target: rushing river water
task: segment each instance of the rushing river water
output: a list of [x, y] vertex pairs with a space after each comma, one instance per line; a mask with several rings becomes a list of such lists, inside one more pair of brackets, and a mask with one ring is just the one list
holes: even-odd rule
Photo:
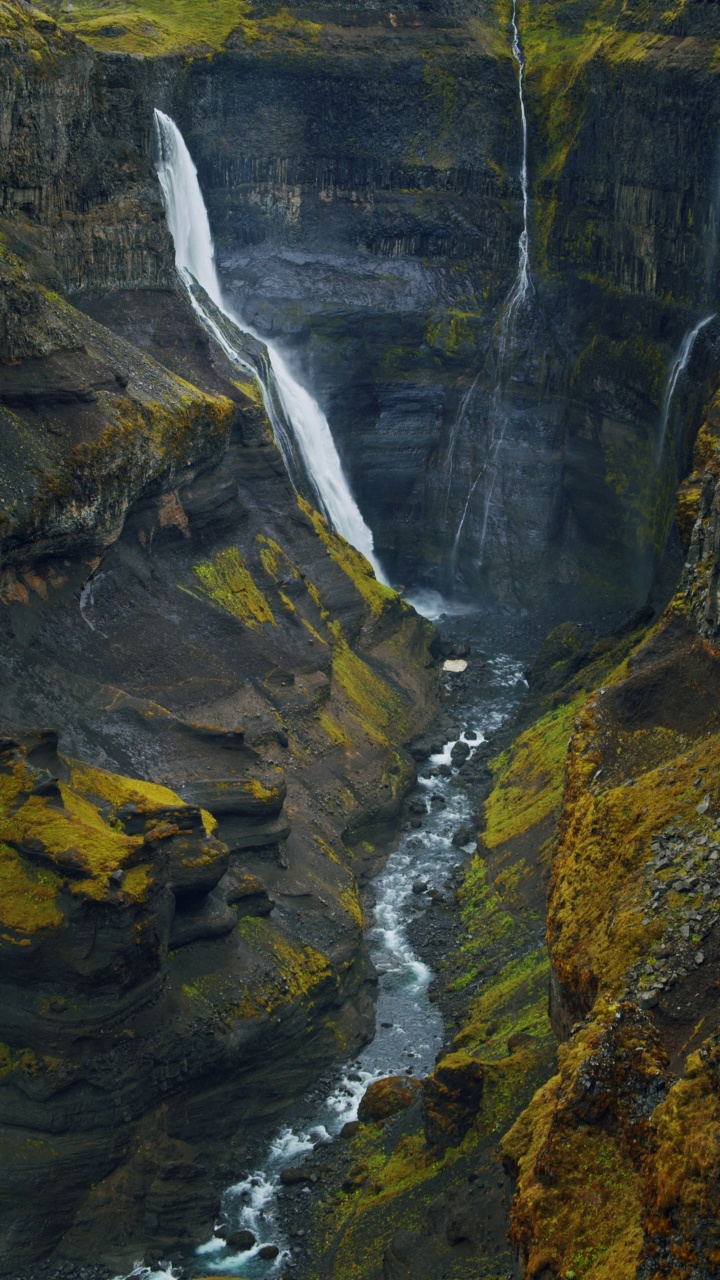
[[[140, 1265], [132, 1272], [132, 1280], [175, 1280], [182, 1275], [241, 1275], [249, 1279], [277, 1275], [291, 1256], [290, 1241], [284, 1237], [277, 1213], [281, 1171], [298, 1163], [316, 1144], [332, 1142], [347, 1121], [355, 1119], [362, 1094], [373, 1079], [408, 1071], [421, 1078], [430, 1071], [445, 1037], [441, 1014], [427, 994], [433, 973], [415, 954], [408, 938], [408, 926], [423, 898], [412, 890], [418, 881], [439, 889], [472, 845], [460, 850], [451, 841], [459, 827], [472, 822], [473, 804], [464, 787], [456, 785], [451, 755], [453, 739], [422, 765], [418, 787], [429, 808], [419, 831], [408, 827], [373, 884], [376, 903], [367, 939], [373, 960], [380, 973], [376, 1013], [376, 1033], [372, 1041], [337, 1073], [335, 1084], [321, 1101], [295, 1107], [291, 1117], [273, 1137], [264, 1159], [246, 1178], [227, 1189], [221, 1208], [231, 1231], [249, 1229], [257, 1239], [254, 1247], [241, 1251], [229, 1247], [216, 1235], [198, 1248], [191, 1270], [173, 1265], [157, 1272]], [[526, 689], [521, 661], [507, 655], [497, 655], [485, 665], [479, 691], [454, 700], [451, 710], [472, 753], [507, 720]], [[279, 1247], [279, 1253], [272, 1261], [259, 1257], [260, 1250], [267, 1245]]]

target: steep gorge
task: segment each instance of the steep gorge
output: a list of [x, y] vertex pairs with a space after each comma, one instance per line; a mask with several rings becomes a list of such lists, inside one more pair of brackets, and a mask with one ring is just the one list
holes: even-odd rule
[[[515, 1274], [506, 1225], [530, 1280], [714, 1276], [715, 1002], [714, 843], [718, 331], [714, 318], [698, 332], [660, 432], [672, 366], [685, 336], [717, 307], [718, 62], [720, 23], [714, 4], [518, 3], [528, 117], [531, 299], [518, 318], [501, 382], [498, 351], [523, 228], [517, 86], [507, 6], [238, 8], [210, 32], [203, 7], [164, 14], [81, 2], [50, 13], [7, 0], [0, 14], [0, 333], [1, 868], [0, 1197], [6, 1275], [47, 1256], [126, 1270], [145, 1249], [188, 1252], [207, 1234], [223, 1190], [263, 1129], [331, 1063], [348, 1059], [372, 1033], [374, 972], [362, 938], [361, 887], [376, 869], [416, 772], [408, 747], [437, 715], [437, 637], [291, 487], [258, 393], [207, 339], [179, 286], [154, 165], [152, 115], [157, 106], [177, 119], [197, 163], [226, 293], [256, 331], [280, 342], [328, 415], [341, 456], [391, 582], [439, 591], [534, 632], [570, 619], [608, 630], [651, 597], [654, 609], [595, 646], [580, 627], [559, 628], [541, 653], [532, 688], [538, 719], [492, 766], [492, 783], [470, 770], [463, 785], [486, 797], [480, 842], [459, 883], [445, 1055], [409, 1112], [355, 1133], [318, 1199], [309, 1276], [415, 1278]], [[549, 875], [549, 962], [538, 914]], [[659, 626], [656, 622], [684, 558], [680, 586]]]

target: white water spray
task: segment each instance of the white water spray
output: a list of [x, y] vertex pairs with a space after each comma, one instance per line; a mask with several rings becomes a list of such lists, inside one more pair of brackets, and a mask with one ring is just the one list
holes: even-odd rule
[[[180, 131], [169, 116], [155, 109], [155, 124], [158, 152], [157, 169], [169, 227], [174, 240], [177, 268], [198, 318], [235, 365], [260, 381], [266, 408], [291, 479], [298, 477], [297, 454], [318, 505], [332, 527], [367, 557], [380, 581], [387, 582], [374, 553], [373, 537], [353, 497], [326, 418], [316, 401], [293, 377], [276, 346], [265, 342], [274, 387], [261, 377], [239, 345], [234, 344], [231, 326], [235, 325], [258, 341], [263, 341], [225, 304], [215, 264], [215, 254], [207, 213], [194, 164]], [[196, 281], [230, 325], [226, 331], [193, 288]]]
[[[521, 121], [521, 150], [520, 179], [523, 213], [523, 225], [518, 242], [518, 266], [515, 280], [505, 303], [500, 326], [496, 380], [490, 416], [492, 424], [491, 436], [486, 457], [480, 470], [470, 486], [454, 540], [451, 560], [453, 579], [455, 575], [460, 543], [471, 501], [482, 479], [490, 471], [489, 482], [485, 498], [479, 550], [479, 558], [481, 563], [487, 532], [490, 508], [498, 472], [496, 461], [506, 433], [507, 417], [502, 410], [501, 402], [505, 384], [505, 365], [508, 346], [514, 337], [517, 317], [532, 288], [530, 272], [529, 236], [528, 126], [524, 95], [525, 61], [520, 40], [517, 18], [517, 0], [513, 0], [511, 20], [511, 49], [518, 73], [518, 93]], [[461, 407], [461, 415], [465, 414], [468, 402], [477, 381], [477, 377]]]
[[715, 317], [714, 313], [702, 319], [690, 330], [685, 334], [679, 350], [671, 366], [663, 399], [660, 428], [656, 454], [656, 461], [660, 461], [662, 457], [669, 421], [670, 410], [679, 379], [688, 366], [695, 342], [700, 333]]
[[517, 21], [517, 0], [513, 0], [511, 21], [512, 31], [511, 50], [518, 69], [518, 91], [522, 130], [522, 148], [520, 174], [523, 208], [523, 227], [518, 244], [518, 271], [515, 283], [507, 304], [506, 316], [509, 316], [508, 327], [519, 304], [523, 302], [531, 285], [529, 271], [529, 211], [528, 154], [528, 130], [524, 94], [525, 61], [521, 46]]

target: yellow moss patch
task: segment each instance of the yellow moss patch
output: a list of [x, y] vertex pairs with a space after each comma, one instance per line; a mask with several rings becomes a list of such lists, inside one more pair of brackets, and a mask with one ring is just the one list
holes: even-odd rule
[[285, 7], [263, 18], [252, 18], [253, 9], [248, 0], [113, 0], [77, 0], [73, 12], [59, 15], [62, 25], [94, 47], [102, 50], [121, 51], [153, 57], [183, 50], [212, 50], [221, 48], [231, 32], [238, 30], [247, 44], [270, 40], [281, 32], [300, 41], [314, 40], [322, 29], [319, 24], [295, 18]]
[[549, 713], [524, 733], [491, 765], [496, 777], [495, 785], [485, 805], [485, 826], [482, 840], [491, 849], [522, 833], [548, 816], [559, 807], [561, 802], [566, 753], [576, 717], [585, 700], [583, 696]]
[[61, 886], [61, 878], [51, 871], [35, 867], [29, 864], [5, 844], [0, 843], [0, 927], [21, 934], [32, 934], [42, 929], [59, 927], [63, 917], [57, 905], [57, 893]]
[[216, 604], [254, 629], [265, 623], [275, 626], [275, 620], [267, 600], [255, 583], [238, 548], [229, 548], [217, 554], [212, 561], [203, 562], [193, 567], [203, 593]]
[[[591, 1004], [599, 981], [611, 992], [619, 987], [628, 968], [642, 956], [665, 929], [664, 916], [656, 912], [646, 925], [642, 913], [649, 894], [639, 874], [651, 856], [651, 836], [678, 820], [698, 824], [696, 779], [706, 774], [713, 807], [720, 802], [716, 779], [720, 754], [720, 735], [711, 734], [690, 745], [685, 738], [664, 728], [605, 737], [596, 719], [597, 701], [594, 697], [581, 714], [580, 726], [570, 749], [558, 844], [554, 853], [549, 898], [548, 939], [558, 977]], [[668, 894], [664, 912], [673, 911], [678, 895]]]
[[296, 580], [300, 578], [300, 572], [295, 564], [276, 541], [261, 534], [256, 534], [256, 540], [260, 547], [260, 559], [265, 571], [274, 582], [278, 581], [281, 573], [286, 577], [290, 575]]
[[335, 637], [332, 671], [334, 684], [350, 701], [356, 718], [369, 737], [381, 745], [388, 746], [391, 737], [396, 738], [401, 733], [405, 719], [400, 698], [349, 646], [339, 627], [335, 625], [333, 629]]
[[0, 837], [13, 842], [40, 841], [50, 858], [58, 863], [58, 869], [62, 871], [63, 855], [77, 853], [89, 876], [105, 876], [128, 860], [143, 842], [141, 837], [129, 837], [111, 829], [92, 805], [81, 796], [61, 784], [65, 811], [49, 803], [45, 797], [31, 795], [13, 817], [5, 817], [0, 823]]
[[362, 908], [358, 886], [354, 876], [350, 872], [350, 882], [349, 887], [341, 892], [339, 899], [340, 903], [344, 909], [361, 929], [364, 923]]
[[280, 934], [274, 925], [264, 919], [249, 918], [239, 921], [238, 934], [250, 948], [271, 959], [274, 963], [275, 971], [272, 976], [264, 978], [253, 984], [232, 1011], [232, 1016], [245, 1020], [269, 1014], [278, 1004], [307, 998], [313, 990], [332, 976], [332, 969], [326, 956], [312, 947], [296, 945]]
[[366, 558], [330, 528], [324, 517], [302, 498], [298, 496], [298, 503], [301, 509], [312, 521], [315, 531], [333, 560], [351, 580], [375, 616], [379, 616], [390, 602], [402, 603], [396, 592], [378, 581], [372, 567]]
[[[649, 1025], [632, 1013], [617, 1020], [617, 1006], [602, 999], [595, 1008], [595, 1021], [558, 1050], [558, 1073], [542, 1086], [503, 1140], [502, 1149], [517, 1171], [517, 1190], [512, 1209], [511, 1236], [528, 1259], [528, 1269], [536, 1275], [546, 1265], [561, 1277], [573, 1272], [581, 1280], [635, 1280], [642, 1242], [641, 1216], [643, 1208], [642, 1152], [646, 1149], [646, 1121], [639, 1124], [622, 1099], [657, 1078], [666, 1060]], [[581, 1118], [577, 1108], [579, 1074], [597, 1072], [597, 1087], [591, 1091], [596, 1106]]]
[[316, 837], [316, 843], [323, 853], [333, 862], [338, 865], [341, 865], [341, 860], [329, 844], [320, 837]]
[[79, 761], [70, 760], [71, 786], [74, 791], [94, 801], [108, 803], [113, 815], [129, 803], [148, 810], [183, 805], [182, 799], [168, 787], [145, 780], [135, 779], [93, 767]]
[[349, 749], [353, 745], [350, 737], [343, 727], [327, 712], [322, 711], [318, 717], [319, 723], [323, 731], [332, 743]]

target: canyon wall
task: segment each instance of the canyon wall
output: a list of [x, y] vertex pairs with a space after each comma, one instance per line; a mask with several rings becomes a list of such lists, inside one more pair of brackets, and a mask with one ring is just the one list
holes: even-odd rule
[[[282, 341], [327, 411], [357, 497], [395, 582], [427, 585], [550, 620], [621, 613], [644, 601], [671, 530], [675, 491], [718, 369], [717, 325], [702, 329], [660, 439], [664, 389], [683, 335], [716, 307], [717, 21], [712, 4], [637, 10], [580, 3], [518, 6], [527, 69], [533, 290], [498, 378], [504, 304], [515, 278], [521, 221], [518, 82], [508, 43], [509, 10], [334, 8], [259, 10], [212, 49], [199, 37], [183, 53], [135, 26], [6, 4], [0, 27], [2, 546], [0, 671], [3, 1006], [0, 1067], [6, 1272], [55, 1248], [119, 1268], [133, 1261], [138, 1241], [183, 1250], [209, 1230], [219, 1191], [246, 1162], [253, 1129], [371, 1032], [371, 972], [362, 941], [358, 883], [376, 863], [375, 830], [394, 820], [414, 770], [403, 746], [433, 715], [435, 686], [428, 629], [291, 489], [257, 395], [207, 342], [177, 288], [152, 155], [152, 107], [176, 117], [199, 167], [228, 294], [256, 328]], [[526, 866], [542, 865], [557, 810], [561, 835], [552, 870], [550, 932], [554, 1030], [564, 1037], [587, 1018], [592, 1054], [645, 1054], [636, 1108], [606, 1108], [628, 1239], [648, 1254], [686, 1221], [628, 1136], [667, 1086], [682, 1049], [696, 1049], [704, 1099], [716, 1058], [691, 1032], [695, 956], [715, 923], [679, 918], [668, 957], [647, 949], [666, 940], [635, 886], [653, 856], [702, 859], [716, 795], [702, 780], [712, 766], [717, 504], [711, 413], [679, 509], [688, 566], [666, 626], [602, 691], [610, 660], [595, 653], [573, 713], [554, 714], [502, 767], [493, 804], [537, 790], [549, 756], [550, 790], [523, 827], [502, 818], [485, 834], [495, 897], [487, 898], [480, 854], [462, 892], [469, 959], [458, 980], [473, 984], [492, 922], [502, 980], [476, 1006], [456, 1052], [488, 1050], [484, 1154], [548, 1072], [553, 1041], [541, 1009], [547, 964], [535, 927], [524, 928]], [[538, 1096], [506, 1147], [520, 1186], [512, 1229], [530, 1275], [566, 1273], [574, 1255], [544, 1240], [533, 1216], [552, 1107], [567, 1083], [572, 1129], [580, 1052], [569, 1050], [563, 1080]], [[387, 1175], [386, 1267], [394, 1276], [413, 1242], [394, 1240], [396, 1185], [424, 1193], [416, 1134]], [[690, 807], [656, 801], [671, 767], [692, 790]], [[644, 1176], [666, 1218], [641, 1229], [636, 1211]], [[606, 809], [612, 819], [622, 878], [595, 830]], [[624, 1005], [657, 1007], [665, 1020], [657, 1034]], [[425, 1169], [446, 1196], [448, 1166], [432, 1154]], [[680, 983], [678, 1013], [663, 1006], [659, 981]], [[568, 1239], [583, 1212], [568, 1196]], [[561, 770], [577, 713], [564, 790]]]
[[520, 229], [520, 113], [507, 24], [489, 7], [476, 14], [421, 9], [382, 15], [373, 9], [301, 8], [295, 30], [249, 46], [239, 34], [213, 62], [194, 61], [183, 84], [169, 87], [164, 106], [175, 112], [198, 162], [225, 281], [237, 308], [261, 331], [285, 342], [328, 413], [359, 501], [397, 582], [430, 584], [489, 602], [576, 613], [617, 612], [643, 601], [670, 528], [674, 487], [689, 455], [682, 421], [698, 426], [699, 402], [717, 365], [716, 328], [709, 324], [693, 349], [694, 403], [684, 380], [672, 405], [668, 445], [660, 441], [666, 378], [686, 330], [716, 307], [718, 125], [714, 53], [718, 36], [712, 6], [685, 5], [681, 17], [588, 4], [520, 6], [529, 126], [531, 300], [521, 314], [498, 384], [503, 310], [517, 270]]
[[0, 368], [0, 737], [0, 1148], [0, 1270], [10, 1275], [61, 1245], [63, 1255], [125, 1271], [146, 1247], [183, 1253], [211, 1230], [220, 1192], [247, 1161], [254, 1135], [333, 1060], [343, 1058], [372, 1035], [374, 972], [365, 951], [358, 883], [376, 863], [375, 832], [392, 823], [415, 771], [403, 744], [431, 718], [436, 701], [429, 628], [291, 488], [255, 384], [244, 383], [209, 342], [175, 283], [173, 253], [151, 161], [144, 64], [109, 58], [106, 65], [44, 15], [13, 5], [3, 17], [3, 220], [0, 226], [2, 361]]

